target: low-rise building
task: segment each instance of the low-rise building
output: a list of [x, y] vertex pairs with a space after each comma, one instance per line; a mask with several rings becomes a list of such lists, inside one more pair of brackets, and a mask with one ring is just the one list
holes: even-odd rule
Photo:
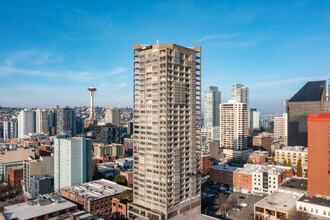
[[112, 212], [112, 198], [114, 198], [124, 191], [130, 189], [130, 188], [119, 185], [116, 183], [105, 179], [97, 180], [80, 184], [80, 185], [65, 187], [61, 189], [61, 196], [74, 202], [78, 204], [82, 208], [86, 211], [101, 217], [106, 218], [110, 216]]
[[259, 133], [258, 136], [254, 136], [253, 139], [253, 146], [262, 147], [262, 148], [270, 153], [271, 153], [271, 143], [273, 139], [273, 134], [268, 133], [264, 132], [263, 133]]
[[127, 186], [131, 188], [133, 188], [133, 171], [120, 171], [119, 175], [120, 173], [120, 175], [125, 177], [127, 181]]
[[16, 148], [12, 149], [9, 149], [5, 151], [1, 151], [0, 154], [0, 172], [1, 176], [0, 177], [0, 181], [4, 181], [6, 177], [6, 174], [5, 174], [7, 170], [4, 166], [3, 168], [3, 164], [14, 163], [21, 162], [28, 159], [29, 156], [35, 156], [35, 149], [31, 148]]
[[73, 212], [77, 210], [77, 205], [65, 199], [56, 196], [48, 198], [42, 197], [36, 200], [32, 200], [27, 202], [4, 207], [4, 212], [0, 212], [0, 219], [5, 220], [22, 220], [35, 219], [33, 220], [40, 219], [47, 219], [62, 215], [63, 214]]
[[296, 195], [278, 192], [276, 192], [264, 198], [258, 202], [254, 204], [254, 218], [257, 219], [288, 219], [290, 214], [294, 211], [295, 211], [296, 206], [296, 202], [300, 197]]
[[54, 192], [54, 176], [52, 175], [35, 175], [30, 177], [29, 192], [25, 192], [26, 197], [31, 198], [36, 198], [40, 195], [46, 194]]
[[276, 149], [275, 150], [275, 161], [278, 163], [283, 164], [285, 160], [286, 161], [288, 162], [290, 160], [292, 164], [293, 167], [296, 167], [299, 159], [301, 160], [303, 175], [306, 173], [308, 166], [308, 148], [307, 148], [303, 146], [284, 146], [284, 147]]
[[256, 169], [253, 170], [252, 175], [252, 184], [252, 194], [259, 195], [270, 194], [278, 191], [279, 184], [280, 184], [286, 180], [288, 180], [293, 175], [292, 168], [288, 167], [278, 166], [261, 166]]
[[126, 169], [132, 169], [133, 167], [133, 158], [121, 158], [114, 161], [114, 163], [118, 165], [120, 167]]
[[[31, 192], [36, 190], [31, 188], [32, 185], [32, 188], [35, 188], [31, 181], [32, 176], [49, 175], [53, 175], [54, 173], [54, 157], [46, 156], [45, 157], [41, 157], [38, 159], [33, 157], [29, 157], [28, 159], [23, 162], [23, 177], [22, 184], [24, 195], [27, 197], [36, 198], [35, 196], [38, 196], [34, 193], [33, 192], [34, 196], [32, 196]], [[35, 183], [35, 179], [34, 181], [33, 182]]]
[[11, 167], [7, 169], [7, 174], [6, 172], [7, 178], [7, 184], [16, 189], [21, 189], [22, 187], [21, 183], [23, 178], [23, 166], [17, 166], [15, 167]]
[[296, 210], [302, 212], [312, 215], [313, 219], [330, 219], [330, 199], [319, 197], [305, 195], [299, 199], [296, 203]]
[[266, 163], [269, 156], [269, 152], [268, 151], [264, 151], [258, 150], [260, 151], [255, 151], [250, 154], [249, 157], [249, 161], [252, 161], [254, 165], [255, 164], [261, 164]]
[[106, 156], [111, 157], [120, 156], [124, 156], [124, 145], [122, 144], [110, 144], [106, 145], [102, 144], [97, 144], [93, 146], [94, 151], [94, 155], [95, 157], [100, 158]]
[[287, 167], [267, 165], [251, 164], [245, 164], [243, 168], [239, 168], [230, 166], [225, 164], [218, 164], [210, 168], [210, 175], [209, 179], [220, 184], [226, 184], [235, 191], [248, 194], [270, 194], [274, 192], [278, 191], [278, 185], [286, 180], [292, 176], [292, 168]]

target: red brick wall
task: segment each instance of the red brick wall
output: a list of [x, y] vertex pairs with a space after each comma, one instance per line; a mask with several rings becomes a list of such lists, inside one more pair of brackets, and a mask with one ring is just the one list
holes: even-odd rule
[[311, 195], [319, 195], [330, 196], [330, 168], [329, 166], [330, 162], [329, 157], [330, 159], [330, 113], [325, 113], [318, 115], [309, 115], [308, 122], [308, 187], [307, 192]]
[[14, 188], [18, 189], [22, 188], [21, 183], [21, 182], [23, 178], [23, 169], [17, 170], [15, 170], [7, 169], [7, 183]]

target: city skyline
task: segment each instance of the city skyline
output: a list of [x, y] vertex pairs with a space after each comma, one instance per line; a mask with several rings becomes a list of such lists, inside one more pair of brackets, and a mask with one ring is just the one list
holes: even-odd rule
[[[328, 79], [329, 61], [323, 56], [329, 49], [329, 4], [322, 1], [312, 3], [296, 1], [288, 3], [275, 3], [271, 1], [261, 4], [246, 2], [212, 2], [208, 3], [179, 1], [158, 3], [150, 2], [147, 6], [135, 2], [119, 3], [102, 2], [91, 5], [81, 1], [79, 6], [68, 3], [59, 4], [54, 2], [35, 4], [24, 2], [18, 5], [9, 2], [1, 7], [1, 26], [6, 32], [0, 38], [2, 43], [0, 57], [0, 91], [2, 95], [0, 99], [1, 106], [12, 107], [51, 107], [55, 105], [88, 106], [89, 100], [87, 88], [92, 84], [99, 89], [95, 98], [95, 106], [118, 107], [119, 99], [121, 107], [132, 107], [132, 71], [130, 54], [133, 43], [155, 44], [156, 41], [190, 46], [199, 44], [203, 49], [203, 73], [202, 92], [209, 86], [217, 86], [222, 93], [223, 103], [230, 98], [230, 89], [234, 83], [244, 84], [250, 91], [250, 108], [256, 108], [263, 113], [281, 112], [281, 99], [288, 99], [307, 81]], [[150, 11], [142, 16], [138, 16], [143, 9]], [[138, 31], [142, 26], [144, 30], [143, 34]], [[195, 13], [192, 19], [186, 15]]]

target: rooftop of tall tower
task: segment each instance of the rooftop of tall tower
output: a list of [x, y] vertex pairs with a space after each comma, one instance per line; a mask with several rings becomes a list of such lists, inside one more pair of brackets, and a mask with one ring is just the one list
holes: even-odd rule
[[324, 80], [322, 81], [312, 81], [308, 82], [289, 100], [289, 102], [311, 101], [320, 101], [325, 98], [326, 81]]

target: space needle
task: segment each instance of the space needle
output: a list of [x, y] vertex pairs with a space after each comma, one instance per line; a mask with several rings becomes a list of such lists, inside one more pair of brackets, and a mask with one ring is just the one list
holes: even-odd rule
[[94, 105], [94, 94], [97, 89], [93, 86], [90, 86], [88, 89], [89, 92], [90, 90], [90, 99], [91, 103], [90, 112], [90, 120], [95, 120], [95, 116]]

